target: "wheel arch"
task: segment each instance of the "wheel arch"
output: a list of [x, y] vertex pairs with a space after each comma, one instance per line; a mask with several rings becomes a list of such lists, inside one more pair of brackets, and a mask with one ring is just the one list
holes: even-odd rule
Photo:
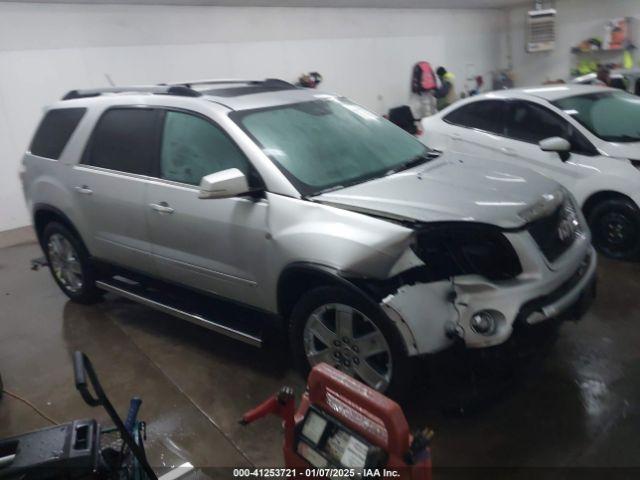
[[629, 196], [619, 192], [611, 190], [602, 190], [591, 194], [585, 201], [582, 206], [582, 210], [586, 219], [588, 220], [590, 214], [595, 207], [599, 204], [607, 200], [620, 199], [632, 202], [637, 208], [638, 206], [634, 200]]
[[366, 279], [362, 279], [362, 286], [345, 276], [336, 268], [320, 264], [304, 262], [297, 262], [287, 266], [282, 272], [279, 278], [277, 288], [278, 311], [284, 324], [288, 329], [290, 315], [296, 303], [307, 291], [320, 286], [340, 286], [359, 296], [373, 307], [389, 318], [390, 322], [396, 326], [406, 352], [414, 351], [415, 341], [412, 330], [402, 319], [390, 317], [376, 298], [366, 290]]
[[312, 289], [321, 286], [341, 286], [357, 294], [362, 296], [369, 301], [377, 305], [368, 294], [340, 273], [338, 269], [320, 264], [305, 262], [296, 262], [285, 267], [279, 277], [277, 287], [277, 299], [278, 311], [282, 318], [287, 322], [293, 308], [302, 295]]
[[38, 241], [43, 249], [44, 247], [42, 236], [47, 225], [53, 221], [56, 221], [62, 224], [74, 233], [85, 249], [86, 249], [86, 245], [77, 229], [67, 215], [57, 208], [47, 204], [35, 204], [33, 211], [33, 222]]

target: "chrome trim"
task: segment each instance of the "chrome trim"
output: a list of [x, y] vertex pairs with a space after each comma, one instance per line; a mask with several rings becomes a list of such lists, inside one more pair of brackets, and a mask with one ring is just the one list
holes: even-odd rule
[[104, 173], [111, 176], [117, 176], [130, 178], [150, 181], [157, 180], [157, 178], [145, 175], [130, 173], [102, 167], [91, 165], [79, 163], [73, 165], [72, 168], [82, 171], [95, 171], [100, 173]]
[[91, 195], [93, 192], [88, 186], [84, 185], [80, 186], [74, 186], [73, 188], [77, 193], [87, 195]]
[[186, 268], [195, 272], [211, 276], [227, 281], [237, 281], [252, 287], [256, 286], [258, 282], [217, 271], [172, 258], [155, 253], [151, 253], [151, 256], [162, 259]]
[[175, 210], [171, 207], [165, 202], [162, 202], [158, 204], [153, 203], [149, 204], [150, 208], [162, 214], [173, 214]]
[[[195, 192], [200, 192], [200, 186], [157, 177], [126, 172], [92, 165], [79, 163], [72, 166], [72, 168], [82, 171], [93, 171], [111, 176], [122, 177], [147, 181], [154, 184], [178, 187], [187, 190], [192, 190]], [[233, 197], [241, 200], [252, 201], [239, 197]]]
[[142, 304], [162, 312], [204, 327], [208, 329], [251, 345], [258, 347], [262, 345], [262, 340], [259, 338], [220, 324], [205, 318], [156, 301], [110, 284], [104, 281], [96, 281], [97, 287], [107, 291], [124, 297], [135, 302]]

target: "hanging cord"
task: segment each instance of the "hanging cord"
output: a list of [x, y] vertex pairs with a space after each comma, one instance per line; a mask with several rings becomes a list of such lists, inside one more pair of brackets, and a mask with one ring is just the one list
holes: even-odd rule
[[32, 408], [37, 414], [49, 422], [53, 425], [59, 425], [59, 423], [47, 415], [32, 403], [28, 400], [17, 394], [7, 390], [3, 388], [2, 392], [8, 396], [20, 401]]
[[[457, 287], [454, 276], [450, 277], [451, 290], [448, 295], [448, 299], [452, 304], [453, 307], [457, 314], [456, 325], [460, 328], [461, 311], [458, 307], [458, 295], [456, 287]], [[461, 304], [464, 308], [468, 304], [463, 303]]]

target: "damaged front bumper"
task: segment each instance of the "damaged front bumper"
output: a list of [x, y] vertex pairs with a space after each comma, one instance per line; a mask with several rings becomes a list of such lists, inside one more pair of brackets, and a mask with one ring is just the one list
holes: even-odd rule
[[[477, 276], [462, 277], [430, 283], [418, 283], [404, 286], [381, 300], [381, 307], [398, 328], [410, 355], [435, 353], [461, 341], [469, 348], [483, 348], [501, 344], [510, 338], [517, 325], [530, 326], [552, 319], [582, 316], [595, 296], [597, 256], [590, 245], [576, 268], [562, 274], [556, 272], [544, 277], [532, 277], [495, 284]], [[472, 324], [473, 317], [482, 312], [490, 312], [496, 325], [487, 332], [479, 333]]]

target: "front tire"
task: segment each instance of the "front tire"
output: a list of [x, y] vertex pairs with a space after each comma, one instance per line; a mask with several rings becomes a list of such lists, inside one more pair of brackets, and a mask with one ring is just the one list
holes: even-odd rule
[[52, 276], [65, 295], [75, 302], [83, 304], [91, 304], [100, 300], [103, 292], [95, 286], [96, 272], [90, 260], [88, 252], [78, 237], [65, 226], [56, 222], [52, 222], [45, 227], [42, 238], [44, 250]]
[[597, 250], [607, 257], [620, 260], [636, 260], [640, 255], [640, 210], [632, 201], [620, 198], [603, 201], [593, 208], [588, 217], [588, 222], [592, 233], [593, 243]]
[[411, 378], [410, 361], [397, 328], [383, 312], [364, 297], [345, 288], [329, 286], [315, 288], [304, 295], [295, 306], [290, 319], [290, 342], [296, 365], [305, 378], [313, 365], [324, 362], [352, 376], [373, 388], [393, 397], [399, 397], [406, 392]]

